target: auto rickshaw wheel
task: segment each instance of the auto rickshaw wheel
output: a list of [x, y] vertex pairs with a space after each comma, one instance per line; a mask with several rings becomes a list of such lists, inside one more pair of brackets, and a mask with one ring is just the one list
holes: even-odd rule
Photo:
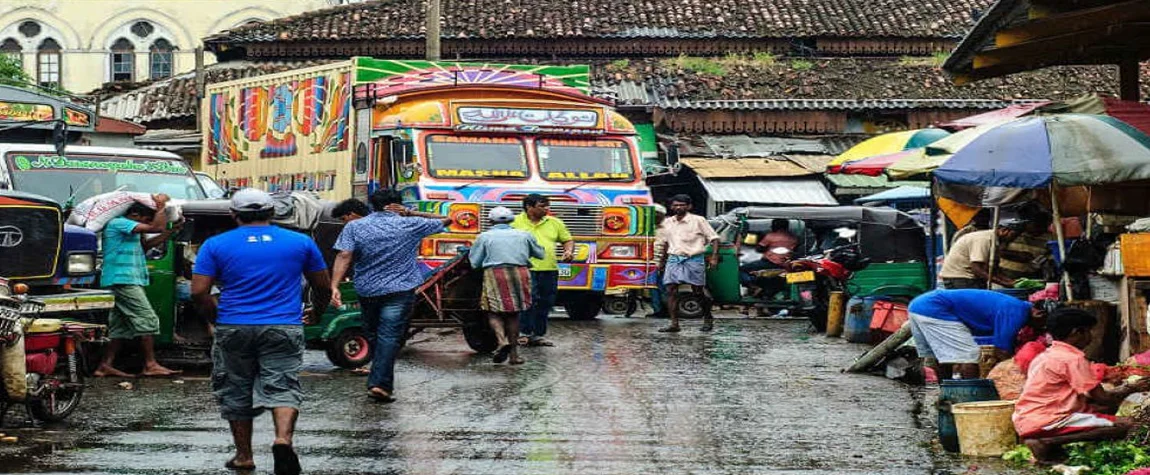
[[679, 318], [688, 319], [694, 319], [701, 318], [704, 314], [705, 310], [703, 297], [697, 294], [680, 292], [676, 298], [676, 305]]
[[498, 344], [497, 337], [486, 321], [463, 325], [462, 329], [465, 340], [470, 348], [478, 353], [482, 354], [491, 353], [497, 348]]
[[329, 345], [326, 349], [326, 355], [333, 364], [342, 368], [351, 369], [362, 367], [370, 362], [371, 354], [369, 341], [361, 328], [349, 328], [340, 333]]

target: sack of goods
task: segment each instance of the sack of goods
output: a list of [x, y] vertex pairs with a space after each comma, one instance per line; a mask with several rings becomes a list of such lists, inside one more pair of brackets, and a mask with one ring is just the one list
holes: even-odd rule
[[[111, 219], [124, 215], [133, 203], [140, 203], [153, 209], [157, 207], [153, 195], [146, 193], [118, 191], [94, 196], [83, 201], [74, 208], [68, 219], [68, 224], [77, 225], [96, 232], [101, 231]], [[170, 201], [166, 209], [169, 221], [177, 221], [180, 217], [179, 206]]]

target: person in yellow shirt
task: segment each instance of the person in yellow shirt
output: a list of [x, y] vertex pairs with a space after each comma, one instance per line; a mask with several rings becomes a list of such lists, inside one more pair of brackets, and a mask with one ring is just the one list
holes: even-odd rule
[[548, 316], [554, 305], [558, 290], [558, 263], [555, 252], [556, 244], [562, 244], [563, 251], [561, 258], [565, 263], [573, 259], [574, 251], [574, 240], [563, 221], [550, 215], [550, 203], [547, 197], [537, 194], [530, 194], [523, 199], [524, 212], [519, 214], [512, 223], [513, 228], [529, 232], [545, 250], [545, 256], [540, 259], [531, 258], [531, 276], [532, 284], [531, 307], [520, 314], [520, 342], [530, 346], [555, 346], [551, 341], [544, 339], [547, 330]]

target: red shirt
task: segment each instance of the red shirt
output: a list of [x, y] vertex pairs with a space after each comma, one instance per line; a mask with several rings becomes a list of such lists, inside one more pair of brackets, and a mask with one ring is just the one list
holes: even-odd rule
[[1012, 418], [1018, 433], [1023, 436], [1041, 431], [1045, 427], [1063, 420], [1074, 413], [1088, 412], [1087, 394], [1100, 384], [1100, 379], [1096, 376], [1083, 352], [1076, 347], [1060, 341], [1054, 341], [1052, 345], [1033, 360]]

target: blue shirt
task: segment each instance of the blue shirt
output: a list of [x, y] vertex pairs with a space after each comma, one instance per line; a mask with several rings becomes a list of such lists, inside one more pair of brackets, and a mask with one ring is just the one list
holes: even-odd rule
[[140, 234], [133, 232], [140, 223], [124, 217], [116, 217], [108, 222], [103, 232], [102, 248], [103, 252], [103, 260], [100, 283], [102, 287], [109, 287], [115, 285], [134, 285], [147, 286], [150, 282]]
[[221, 288], [217, 323], [233, 325], [302, 325], [302, 306], [303, 274], [325, 270], [326, 266], [317, 245], [306, 235], [268, 225], [264, 226], [243, 226], [208, 239], [199, 250], [193, 273], [214, 278]]
[[471, 248], [469, 256], [473, 268], [483, 268], [501, 266], [530, 266], [530, 258], [542, 259], [546, 252], [531, 233], [515, 229], [507, 224], [500, 224], [479, 235]]
[[1032, 307], [1029, 303], [1005, 294], [987, 290], [967, 289], [957, 290], [936, 290], [920, 295], [909, 304], [908, 312], [941, 320], [959, 322], [967, 326], [975, 336], [993, 336], [993, 345], [997, 348], [1012, 352], [1016, 335], [1029, 319]]
[[334, 247], [338, 250], [353, 253], [354, 269], [354, 284], [357, 294], [362, 297], [373, 297], [413, 290], [423, 282], [424, 277], [416, 260], [421, 240], [425, 237], [444, 231], [442, 220], [417, 217], [402, 217], [392, 212], [375, 212], [368, 216], [348, 223], [342, 231]]

